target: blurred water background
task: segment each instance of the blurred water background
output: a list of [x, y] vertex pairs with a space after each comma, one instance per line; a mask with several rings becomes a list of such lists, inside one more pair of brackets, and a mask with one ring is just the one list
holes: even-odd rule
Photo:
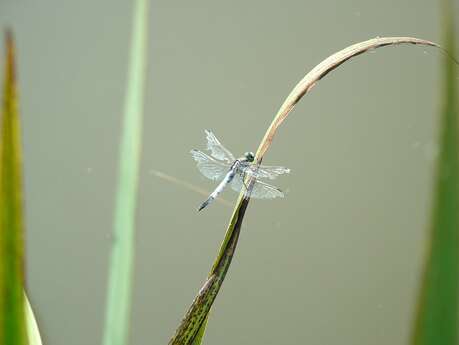
[[[234, 262], [213, 310], [204, 342], [208, 344], [405, 344], [409, 337], [425, 251], [436, 149], [440, 52], [428, 48], [406, 46], [382, 49], [354, 59], [326, 77], [305, 97], [282, 127], [263, 163], [289, 166], [293, 173], [275, 182], [288, 193], [284, 200], [251, 201]], [[377, 36], [411, 36], [440, 41], [439, 8], [437, 2], [424, 0], [379, 1], [235, 1], [223, 3], [208, 0], [191, 2], [151, 1], [149, 58], [136, 240], [136, 261], [130, 344], [166, 344], [208, 273], [224, 233], [232, 208], [216, 203], [198, 215], [196, 208], [204, 197], [155, 176], [156, 169], [210, 191], [215, 185], [201, 177], [188, 153], [191, 148], [205, 148], [203, 129], [210, 128], [235, 155], [256, 148], [276, 111], [294, 85], [322, 59], [348, 45]], [[102, 336], [109, 251], [111, 239], [118, 152], [132, 14], [130, 1], [110, 1], [0, 0], [0, 28], [11, 27], [16, 35], [24, 148], [27, 226], [27, 286], [46, 345], [99, 344]], [[236, 194], [227, 190], [223, 197], [234, 201]]]

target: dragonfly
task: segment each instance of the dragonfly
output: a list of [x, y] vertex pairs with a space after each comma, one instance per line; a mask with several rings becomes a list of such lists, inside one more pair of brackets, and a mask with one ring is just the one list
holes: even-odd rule
[[[253, 198], [266, 199], [271, 199], [285, 196], [282, 190], [259, 179], [274, 179], [283, 174], [289, 173], [290, 169], [280, 166], [274, 166], [260, 165], [254, 162], [255, 157], [253, 152], [247, 152], [241, 157], [237, 159], [229, 150], [225, 148], [210, 130], [205, 130], [207, 145], [207, 150], [210, 151], [210, 155], [198, 150], [194, 149], [190, 151], [193, 158], [197, 163], [197, 168], [206, 178], [220, 182], [215, 189], [197, 210], [200, 211], [210, 204], [224, 189], [228, 184], [234, 191], [239, 192], [244, 188], [246, 194]], [[247, 180], [254, 181], [247, 184]]]

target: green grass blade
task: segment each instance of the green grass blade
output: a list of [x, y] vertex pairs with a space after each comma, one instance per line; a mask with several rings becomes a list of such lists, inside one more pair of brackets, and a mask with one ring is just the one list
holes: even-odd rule
[[193, 340], [192, 345], [200, 345], [202, 342], [205, 334], [209, 313], [206, 316], [206, 317], [200, 326], [196, 335], [194, 339]]
[[32, 309], [26, 294], [24, 291], [25, 307], [26, 325], [27, 329], [28, 341], [28, 345], [42, 345], [42, 342], [38, 326]]
[[[238, 199], [218, 254], [207, 280], [194, 300], [169, 343], [169, 345], [200, 345], [204, 336], [210, 310], [223, 282], [232, 260], [239, 236], [246, 209], [250, 199], [245, 199], [242, 191]], [[420, 45], [438, 47], [437, 43], [411, 37], [379, 37], [352, 45], [330, 56], [310, 71], [295, 87], [283, 103], [267, 131], [258, 148], [255, 160], [260, 163], [271, 145], [276, 132], [279, 127], [287, 117], [301, 98], [311, 90], [317, 82], [339, 66], [354, 57], [371, 50], [381, 47], [406, 44]]]
[[23, 238], [24, 230], [22, 201], [22, 160], [19, 117], [15, 68], [15, 52], [12, 34], [7, 32], [6, 39], [6, 64], [0, 138], [0, 344], [11, 345], [27, 345], [27, 338], [25, 321], [23, 288], [24, 282], [24, 247]]
[[[443, 88], [442, 92], [443, 102], [441, 117], [440, 154], [437, 167], [433, 214], [430, 237], [430, 246], [425, 268], [423, 284], [418, 303], [418, 310], [412, 343], [418, 345], [458, 345], [458, 339], [459, 245], [459, 174], [458, 91], [457, 86], [458, 70], [454, 61], [449, 56], [445, 56], [442, 67], [443, 71]], [[443, 22], [445, 31], [444, 40], [444, 46], [447, 51], [454, 56], [455, 52], [455, 42], [453, 22], [454, 9], [448, 1]]]
[[118, 187], [116, 199], [114, 222], [114, 237], [111, 255], [103, 345], [122, 345], [126, 343], [128, 335], [130, 312], [131, 289], [133, 276], [132, 269], [133, 257], [134, 219], [135, 214], [141, 144], [142, 121], [144, 89], [146, 69], [147, 36], [148, 26], [148, 0], [138, 0], [134, 2], [133, 26], [128, 75], [121, 144]]
[[209, 313], [212, 305], [223, 283], [235, 252], [245, 212], [248, 205], [249, 199], [244, 199], [241, 194], [239, 198], [227, 231], [225, 239], [222, 244], [220, 250], [220, 254], [205, 283], [198, 293], [184, 318], [169, 343], [169, 345], [187, 345], [191, 344], [195, 345], [200, 345], [204, 335]]

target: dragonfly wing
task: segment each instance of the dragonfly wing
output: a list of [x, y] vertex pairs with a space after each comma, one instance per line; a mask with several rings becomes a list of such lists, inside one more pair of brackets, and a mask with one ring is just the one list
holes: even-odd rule
[[207, 142], [207, 149], [211, 151], [211, 155], [215, 158], [219, 160], [226, 161], [227, 163], [231, 163], [235, 161], [235, 158], [232, 153], [223, 146], [216, 137], [210, 130], [205, 130]]
[[285, 167], [279, 166], [272, 166], [260, 165], [257, 170], [255, 165], [251, 165], [254, 167], [251, 169], [256, 169], [256, 170], [255, 174], [257, 178], [263, 178], [274, 179], [278, 177], [280, 175], [285, 174], [290, 172], [290, 169]]
[[200, 172], [206, 177], [212, 180], [218, 180], [222, 178], [226, 174], [230, 167], [230, 166], [222, 162], [218, 161], [204, 153], [198, 150], [194, 149], [190, 151], [193, 158], [197, 163], [197, 166]]
[[[253, 187], [250, 195], [252, 198], [265, 199], [271, 199], [279, 197], [284, 197], [284, 193], [278, 188], [272, 185], [266, 183], [259, 180], [256, 180], [253, 185]], [[231, 188], [239, 193], [242, 189], [246, 189], [246, 186], [244, 184], [242, 175], [237, 174], [234, 178], [231, 184]]]

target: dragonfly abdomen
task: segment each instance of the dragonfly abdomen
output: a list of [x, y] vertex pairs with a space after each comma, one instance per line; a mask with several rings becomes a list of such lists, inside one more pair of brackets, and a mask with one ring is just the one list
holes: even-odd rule
[[235, 177], [240, 161], [236, 160], [228, 172], [220, 183], [210, 195], [206, 201], [204, 201], [198, 209], [198, 211], [202, 210], [204, 208], [216, 198], [223, 190], [234, 178]]

